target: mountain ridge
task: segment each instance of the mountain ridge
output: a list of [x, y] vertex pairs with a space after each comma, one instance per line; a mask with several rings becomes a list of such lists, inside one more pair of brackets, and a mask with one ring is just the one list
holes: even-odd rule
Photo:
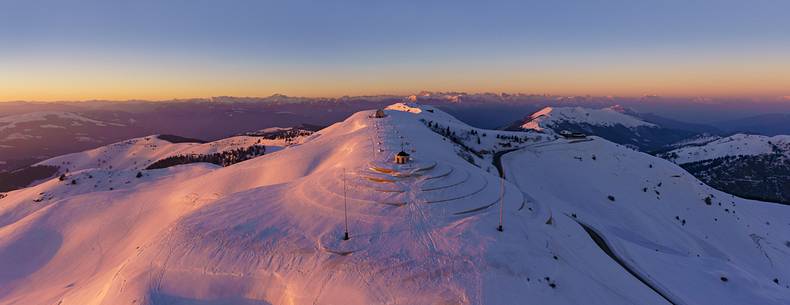
[[[700, 302], [782, 304], [790, 299], [790, 256], [783, 242], [790, 239], [788, 231], [777, 230], [790, 215], [786, 207], [733, 197], [706, 186], [674, 164], [594, 136], [583, 139], [558, 139], [545, 134], [481, 129], [469, 126], [435, 107], [400, 102], [386, 107], [379, 118], [374, 110], [362, 111], [308, 136], [296, 145], [224, 167], [198, 163], [144, 171], [141, 177], [126, 175], [138, 172], [133, 161], [119, 158], [112, 169], [87, 154], [84, 162], [73, 162], [69, 176], [8, 193], [0, 201], [0, 288], [0, 302], [82, 304], [116, 304], [120, 302], [147, 304], [276, 304], [303, 303], [384, 304], [460, 303], [469, 304], [511, 304], [527, 298], [541, 304], [695, 304]], [[595, 229], [618, 256], [651, 285], [639, 281], [599, 248], [579, 222]], [[494, 153], [518, 148], [502, 157], [505, 181], [492, 165]], [[86, 176], [118, 184], [96, 190]], [[393, 156], [407, 150], [411, 159], [405, 164], [395, 164]], [[351, 239], [343, 240], [345, 214]], [[166, 147], [207, 145], [162, 143]], [[667, 294], [671, 302], [650, 287]], [[495, 228], [504, 219], [502, 232]]]

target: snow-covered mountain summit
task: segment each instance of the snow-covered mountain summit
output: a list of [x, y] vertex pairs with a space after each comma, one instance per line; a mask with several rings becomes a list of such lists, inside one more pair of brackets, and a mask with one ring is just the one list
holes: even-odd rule
[[624, 113], [621, 107], [614, 106], [601, 109], [594, 109], [578, 107], [546, 107], [532, 114], [525, 120], [521, 126], [524, 129], [529, 129], [539, 131], [554, 131], [565, 124], [585, 124], [589, 125], [611, 127], [619, 125], [629, 128], [642, 127], [657, 127], [655, 124], [649, 123]]
[[[790, 298], [790, 251], [787, 207], [736, 198], [707, 187], [674, 164], [595, 137], [559, 140], [542, 134], [476, 129], [433, 107], [400, 102], [385, 109], [359, 112], [302, 140], [300, 144], [223, 167], [195, 163], [149, 170], [122, 187], [94, 189], [93, 184], [56, 179], [5, 194], [0, 201], [0, 303], [27, 304], [452, 304], [512, 304], [529, 300], [537, 304], [786, 304]], [[81, 175], [101, 170], [109, 175], [135, 165], [109, 156], [100, 159], [113, 160], [113, 168], [95, 168], [89, 159], [69, 175]], [[501, 180], [492, 163], [502, 167], [506, 180]], [[342, 239], [347, 227], [351, 239]], [[501, 219], [504, 231], [497, 231]]]
[[697, 132], [667, 128], [639, 118], [637, 113], [629, 109], [616, 105], [607, 108], [595, 109], [580, 107], [546, 107], [511, 125], [507, 130], [520, 130], [535, 131], [555, 135], [564, 132], [581, 133], [599, 136], [611, 141], [639, 150], [650, 152], [662, 150], [668, 145], [695, 136]]

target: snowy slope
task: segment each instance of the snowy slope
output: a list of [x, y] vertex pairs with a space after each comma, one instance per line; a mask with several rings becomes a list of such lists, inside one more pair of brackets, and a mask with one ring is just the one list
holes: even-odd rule
[[721, 136], [713, 135], [703, 134], [696, 137], [690, 138], [679, 141], [668, 146], [675, 149], [689, 146], [702, 146], [711, 142], [718, 140], [722, 138]]
[[576, 132], [599, 136], [613, 142], [646, 152], [664, 151], [668, 145], [697, 136], [699, 132], [667, 128], [645, 121], [635, 116], [634, 112], [617, 105], [606, 108], [600, 109], [594, 109], [578, 107], [547, 107], [531, 115], [524, 120], [513, 125], [507, 129], [540, 131], [549, 134], [557, 134], [563, 131]]
[[[159, 160], [175, 156], [185, 156], [198, 155], [202, 156], [247, 149], [251, 147], [265, 147], [265, 153], [272, 153], [286, 147], [296, 145], [305, 140], [305, 135], [294, 138], [268, 139], [257, 136], [238, 136], [207, 143], [171, 143], [155, 135], [131, 139], [82, 152], [69, 154], [45, 160], [34, 165], [30, 169], [34, 169], [40, 166], [52, 167], [51, 171], [42, 171], [35, 177], [27, 178], [24, 171], [7, 175], [2, 179], [18, 179], [33, 186], [60, 175], [64, 174], [64, 183], [87, 183], [93, 186], [93, 191], [104, 190], [111, 190], [126, 187], [131, 183], [136, 183], [139, 179], [140, 172]], [[47, 198], [52, 196], [35, 195], [35, 199]]]
[[598, 139], [589, 142], [547, 144], [529, 148], [507, 155], [503, 163], [512, 170], [512, 179], [532, 200], [545, 217], [569, 219], [585, 224], [598, 232], [621, 258], [675, 304], [786, 304], [790, 299], [790, 242], [790, 211], [787, 207], [741, 199], [706, 186], [674, 164], [648, 155], [627, 150], [613, 143]]
[[125, 170], [141, 170], [156, 161], [170, 156], [197, 154], [210, 154], [244, 148], [257, 144], [264, 145], [271, 152], [281, 149], [286, 145], [285, 141], [279, 140], [270, 140], [252, 136], [238, 136], [207, 143], [172, 143], [154, 135], [145, 137], [136, 138], [100, 147], [89, 151], [69, 154], [45, 160], [35, 165], [48, 165], [61, 167], [61, 172], [98, 168], [110, 170], [114, 169]]
[[790, 136], [784, 135], [770, 137], [757, 135], [736, 134], [732, 136], [697, 144], [693, 143], [658, 155], [678, 164], [704, 182], [722, 191], [747, 198], [757, 199], [766, 201], [790, 204]]
[[[163, 170], [143, 171], [149, 164], [170, 156], [197, 154], [210, 154], [244, 148], [254, 145], [265, 145], [269, 154], [283, 149], [286, 145], [285, 140], [271, 140], [247, 136], [238, 136], [207, 143], [173, 143], [163, 140], [156, 136], [149, 136], [115, 143], [84, 152], [68, 154], [43, 161], [35, 165], [46, 165], [58, 167], [58, 173], [52, 178], [34, 182], [32, 187], [10, 193], [9, 199], [0, 204], [0, 224], [6, 224], [20, 219], [64, 198], [88, 193], [132, 189], [151, 180], [165, 179], [176, 173], [207, 170], [218, 167], [212, 164], [203, 163], [187, 166], [193, 169], [176, 168]], [[56, 178], [62, 173], [65, 179]], [[30, 202], [34, 204], [24, 204]]]
[[[600, 109], [594, 109], [578, 107], [546, 107], [529, 116], [521, 126], [524, 129], [529, 129], [539, 131], [550, 131], [562, 123], [581, 124], [586, 124], [598, 126], [610, 126], [621, 125], [628, 128], [641, 127], [656, 127], [656, 125], [641, 120], [637, 118], [623, 113], [615, 107], [611, 107]], [[558, 133], [561, 130], [553, 130]]]
[[[569, 214], [574, 213], [601, 232], [614, 247], [674, 296], [691, 304], [704, 292], [711, 293], [720, 304], [740, 304], [749, 295], [764, 304], [783, 304], [790, 300], [787, 247], [781, 242], [790, 239], [785, 228], [788, 210], [727, 197], [684, 175], [659, 204], [631, 184], [662, 179], [669, 189], [671, 175], [684, 173], [673, 164], [597, 139], [585, 142], [539, 137], [513, 139], [519, 133], [477, 130], [432, 107], [397, 103], [385, 110], [386, 118], [372, 118], [373, 111], [362, 111], [305, 139], [302, 144], [226, 167], [193, 164], [145, 172], [144, 176], [118, 188], [93, 191], [88, 184], [54, 180], [10, 193], [0, 201], [0, 304], [510, 304], [528, 301], [537, 304], [668, 304], [667, 300], [607, 256]], [[525, 149], [505, 155], [507, 183], [463, 158], [461, 152], [501, 149], [503, 141]], [[125, 171], [148, 158], [140, 149], [119, 149], [101, 158], [114, 166], [108, 173]], [[706, 206], [703, 197], [714, 193], [716, 203], [736, 204], [738, 215], [723, 212], [724, 206]], [[68, 161], [75, 175], [91, 170], [89, 161], [74, 157]], [[648, 244], [643, 238], [661, 243], [661, 254], [643, 253], [634, 244]], [[700, 292], [680, 287], [686, 275], [706, 284]], [[402, 148], [414, 158], [407, 165], [396, 165], [391, 160]], [[428, 121], [448, 127], [455, 138], [431, 130]], [[346, 204], [351, 240], [342, 241]], [[707, 243], [694, 239], [706, 232], [733, 234], [712, 236]], [[611, 187], [619, 190], [615, 204], [605, 202]], [[675, 212], [689, 221], [684, 227], [670, 220]], [[496, 230], [501, 206], [504, 212], [504, 233]], [[639, 169], [641, 162], [655, 163], [654, 171]], [[600, 163], [587, 161], [587, 153], [596, 153]], [[686, 251], [703, 254], [704, 259], [689, 258]], [[719, 274], [727, 274], [730, 282], [720, 283]], [[780, 279], [779, 286], [767, 279], [770, 275]], [[47, 198], [38, 202], [30, 199], [41, 194]], [[473, 162], [492, 160], [484, 154]], [[721, 223], [709, 224], [711, 217], [718, 217]], [[498, 205], [502, 193], [505, 205]]]
[[673, 150], [664, 155], [675, 163], [682, 164], [731, 156], [751, 156], [778, 153], [790, 156], [790, 136], [786, 135], [780, 135], [771, 137], [759, 135], [738, 134], [712, 141], [700, 146], [692, 145]]

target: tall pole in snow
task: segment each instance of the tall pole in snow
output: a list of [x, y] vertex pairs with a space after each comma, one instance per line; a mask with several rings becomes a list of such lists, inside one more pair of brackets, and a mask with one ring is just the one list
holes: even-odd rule
[[343, 181], [344, 201], [344, 221], [345, 225], [344, 226], [345, 230], [343, 240], [349, 240], [348, 224], [347, 211], [347, 204], [346, 177], [346, 170], [347, 169], [343, 168]]
[[502, 232], [503, 230], [503, 220], [504, 200], [504, 173], [502, 173], [500, 177], [500, 207], [499, 224], [497, 228], [498, 231]]

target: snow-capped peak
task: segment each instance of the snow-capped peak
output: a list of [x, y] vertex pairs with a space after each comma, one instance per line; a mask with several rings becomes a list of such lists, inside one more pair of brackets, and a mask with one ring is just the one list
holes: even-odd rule
[[461, 101], [462, 97], [466, 96], [468, 93], [458, 92], [440, 92], [422, 91], [414, 95], [410, 95], [404, 99], [411, 102], [425, 101], [430, 100], [442, 100], [453, 103], [457, 103]]
[[612, 106], [604, 108], [610, 110], [625, 114], [627, 114], [631, 112], [631, 110], [619, 104], [617, 104]]
[[413, 103], [395, 103], [385, 108], [385, 109], [390, 110], [394, 110], [413, 113], [421, 113], [422, 109], [415, 104]]
[[555, 127], [560, 123], [587, 124], [597, 126], [610, 126], [621, 125], [628, 128], [641, 127], [657, 127], [655, 124], [649, 123], [630, 115], [624, 113], [628, 110], [620, 106], [613, 106], [608, 108], [598, 109], [594, 109], [579, 107], [546, 107], [530, 115], [521, 126], [520, 128], [541, 131]]

